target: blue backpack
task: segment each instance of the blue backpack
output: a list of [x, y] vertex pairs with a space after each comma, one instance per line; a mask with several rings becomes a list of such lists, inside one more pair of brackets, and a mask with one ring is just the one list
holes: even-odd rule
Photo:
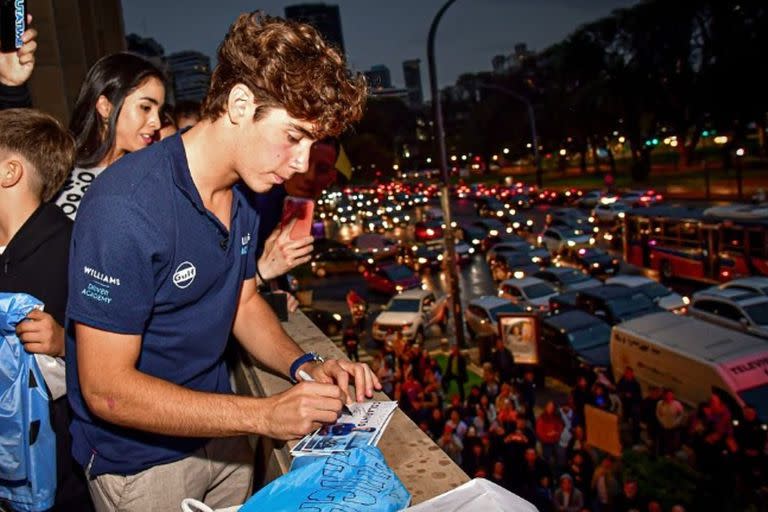
[[28, 512], [45, 511], [53, 506], [56, 488], [56, 458], [55, 435], [51, 427], [48, 392], [40, 370], [33, 355], [26, 352], [14, 329], [35, 308], [43, 305], [40, 301], [27, 294], [0, 293], [0, 502], [7, 501], [13, 510]]

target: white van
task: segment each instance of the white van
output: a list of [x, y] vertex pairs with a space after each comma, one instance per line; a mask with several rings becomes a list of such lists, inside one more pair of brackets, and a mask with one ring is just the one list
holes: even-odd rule
[[627, 321], [613, 327], [610, 346], [611, 364], [616, 380], [620, 378], [626, 366], [631, 366], [644, 392], [652, 385], [673, 389], [678, 399], [692, 407], [708, 400], [713, 392], [721, 396], [737, 416], [745, 403], [755, 406], [762, 421], [768, 421], [768, 344], [765, 340], [694, 318], [665, 312], [659, 312]]

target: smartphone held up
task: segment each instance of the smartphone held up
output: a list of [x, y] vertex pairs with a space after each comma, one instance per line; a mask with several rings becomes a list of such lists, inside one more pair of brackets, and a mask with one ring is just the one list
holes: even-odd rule
[[291, 196], [287, 196], [284, 201], [281, 223], [281, 228], [286, 229], [295, 218], [296, 220], [291, 229], [289, 236], [291, 240], [301, 239], [310, 235], [313, 221], [314, 207], [314, 201], [310, 199]]
[[26, 30], [27, 12], [27, 4], [26, 0], [0, 0], [0, 51], [4, 53], [15, 52], [24, 45], [22, 37]]

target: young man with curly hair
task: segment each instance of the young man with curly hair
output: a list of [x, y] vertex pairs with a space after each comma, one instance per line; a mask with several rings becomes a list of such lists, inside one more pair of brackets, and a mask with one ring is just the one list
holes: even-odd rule
[[[341, 56], [309, 26], [255, 14], [240, 15], [223, 41], [200, 122], [189, 130], [120, 159], [95, 182], [84, 199], [74, 228], [70, 262], [70, 289], [67, 319], [67, 382], [75, 416], [72, 427], [74, 456], [85, 468], [97, 510], [175, 510], [183, 497], [199, 498], [215, 509], [242, 503], [251, 491], [253, 456], [244, 435], [259, 434], [283, 440], [298, 438], [321, 426], [335, 422], [345, 401], [369, 398], [380, 385], [367, 365], [338, 360], [322, 360], [301, 350], [287, 335], [257, 290], [260, 279], [253, 256], [259, 217], [245, 199], [249, 191], [264, 192], [306, 170], [313, 141], [339, 133], [361, 117], [366, 93], [364, 79], [350, 75]], [[299, 382], [289, 390], [267, 398], [231, 395], [223, 354], [230, 329], [248, 352], [268, 367]], [[355, 396], [347, 397], [348, 383], [355, 383]], [[304, 371], [315, 382], [300, 382]]]

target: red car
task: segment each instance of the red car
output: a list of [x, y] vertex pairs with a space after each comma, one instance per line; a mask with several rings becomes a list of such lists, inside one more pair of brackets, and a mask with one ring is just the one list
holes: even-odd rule
[[370, 270], [365, 271], [363, 275], [369, 288], [373, 291], [385, 294], [392, 295], [408, 289], [420, 287], [421, 283], [419, 276], [410, 269], [404, 265], [398, 264], [384, 266]]
[[442, 221], [438, 220], [430, 220], [432, 221], [419, 222], [415, 225], [414, 238], [420, 242], [426, 242], [441, 239], [443, 238], [443, 232]]

